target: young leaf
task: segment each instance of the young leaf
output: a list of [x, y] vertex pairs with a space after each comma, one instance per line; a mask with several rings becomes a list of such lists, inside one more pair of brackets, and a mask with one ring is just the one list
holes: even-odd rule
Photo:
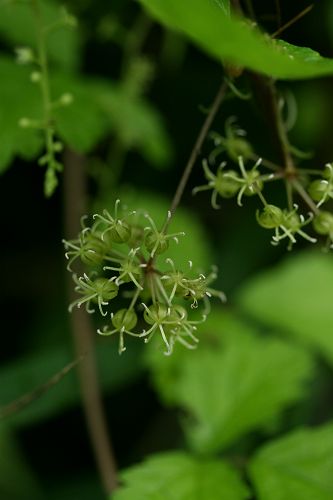
[[302, 254], [289, 258], [277, 267], [254, 278], [242, 288], [238, 294], [238, 302], [242, 308], [252, 316], [269, 325], [277, 327], [297, 336], [301, 339], [319, 349], [332, 364], [333, 360], [333, 323], [332, 306], [333, 284], [333, 264], [331, 256], [316, 252]]
[[250, 474], [256, 488], [259, 500], [331, 500], [333, 496], [333, 425], [330, 424], [316, 429], [299, 429], [262, 447], [256, 454], [250, 464]]
[[317, 77], [333, 73], [333, 60], [321, 57], [318, 53], [307, 48], [294, 46], [280, 41], [273, 40], [246, 21], [235, 17], [230, 18], [221, 6], [221, 1], [205, 0], [140, 0], [149, 12], [158, 20], [169, 27], [181, 32], [206, 52], [219, 60], [224, 60], [230, 63], [248, 68], [277, 78], [288, 79], [297, 79]]
[[111, 498], [115, 500], [187, 500], [197, 498], [201, 500], [223, 499], [234, 500], [240, 500], [248, 498], [248, 489], [242, 482], [237, 473], [232, 467], [220, 460], [210, 460], [198, 459], [182, 452], [168, 452], [150, 456], [142, 464], [133, 466], [120, 474], [125, 484], [119, 488]]
[[[166, 368], [164, 359], [161, 366], [164, 371], [164, 384], [172, 382], [173, 390], [169, 388], [164, 394], [169, 402], [185, 408], [195, 420], [185, 423], [185, 430], [192, 445], [201, 452], [215, 452], [221, 450], [246, 433], [261, 428], [280, 415], [282, 410], [299, 400], [304, 394], [304, 382], [312, 373], [312, 362], [303, 350], [288, 343], [272, 338], [261, 338], [256, 335], [245, 325], [230, 318], [226, 322], [225, 313], [211, 313], [206, 323], [201, 326], [202, 344], [198, 350], [184, 355], [176, 366], [174, 362]], [[163, 385], [163, 371], [160, 375], [159, 383]], [[155, 362], [154, 369], [159, 370]], [[210, 336], [205, 343], [205, 336]]]

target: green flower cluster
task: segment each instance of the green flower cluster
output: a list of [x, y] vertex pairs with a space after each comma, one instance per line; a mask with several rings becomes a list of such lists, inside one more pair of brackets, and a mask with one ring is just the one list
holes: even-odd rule
[[[263, 206], [256, 211], [256, 218], [259, 225], [264, 228], [275, 231], [270, 242], [274, 245], [278, 245], [282, 239], [288, 241], [288, 251], [292, 248], [299, 236], [312, 243], [317, 243], [317, 235], [326, 237], [325, 249], [333, 248], [333, 213], [321, 208], [333, 199], [333, 168], [332, 164], [326, 164], [324, 171], [294, 168], [292, 172], [269, 161], [256, 156], [245, 139], [239, 136], [246, 134], [241, 130], [237, 131], [233, 125], [234, 121], [228, 120], [226, 127], [226, 136], [213, 135], [215, 147], [207, 159], [203, 160], [203, 169], [207, 184], [194, 188], [193, 194], [207, 190], [211, 191], [211, 206], [216, 209], [220, 208], [217, 201], [218, 197], [225, 198], [236, 197], [238, 205], [242, 206], [244, 196], [258, 196]], [[287, 208], [268, 203], [263, 193], [265, 184], [274, 181], [282, 181], [286, 190]], [[226, 152], [233, 161], [237, 153], [238, 169], [227, 169], [227, 161], [221, 162], [214, 173], [212, 169], [220, 152]], [[298, 196], [304, 205], [307, 205], [307, 215], [299, 214], [299, 206], [294, 201], [294, 195]], [[305, 226], [311, 227], [315, 235], [308, 234], [304, 229]], [[261, 173], [259, 166], [273, 171], [269, 173]], [[254, 165], [249, 168], [245, 167], [246, 163], [254, 159]]]
[[[165, 354], [170, 356], [177, 341], [189, 349], [195, 348], [199, 339], [195, 335], [197, 324], [204, 321], [209, 310], [209, 298], [215, 296], [225, 301], [224, 293], [211, 288], [210, 284], [217, 277], [215, 269], [208, 275], [192, 276], [191, 261], [188, 274], [177, 268], [169, 257], [163, 260], [165, 269], [160, 268], [158, 262], [168, 249], [171, 240], [178, 242], [178, 237], [185, 233], [168, 234], [163, 229], [159, 232], [154, 221], [147, 213], [123, 211], [119, 216], [121, 202], [117, 199], [113, 216], [105, 209], [102, 215], [95, 213], [91, 227], [85, 227], [83, 219], [82, 230], [76, 240], [64, 241], [69, 272], [76, 263], [86, 271], [80, 277], [74, 272], [75, 291], [80, 295], [70, 306], [69, 311], [84, 304], [88, 313], [94, 313], [96, 308], [102, 317], [110, 316], [110, 324], [97, 330], [100, 335], [106, 336], [118, 334], [119, 338], [119, 354], [125, 351], [124, 339], [125, 335], [141, 338], [147, 343], [157, 332], [161, 337], [166, 348]], [[119, 294], [128, 301], [128, 305], [117, 310], [110, 311], [110, 304]], [[189, 319], [189, 313], [193, 308], [197, 308], [200, 301], [204, 303], [204, 310], [199, 321]]]

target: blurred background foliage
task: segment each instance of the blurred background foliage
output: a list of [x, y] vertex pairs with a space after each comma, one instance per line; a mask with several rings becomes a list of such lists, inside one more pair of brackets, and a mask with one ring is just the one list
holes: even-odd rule
[[[179, 246], [172, 248], [172, 257], [181, 263], [191, 258], [197, 268], [206, 269], [215, 262], [219, 268], [218, 286], [228, 294], [228, 306], [215, 305], [207, 323], [201, 328], [199, 349], [195, 353], [179, 350], [168, 360], [152, 345], [143, 349], [132, 342], [123, 356], [118, 356], [116, 339], [96, 339], [99, 373], [118, 466], [122, 469], [153, 453], [181, 448], [230, 458], [233, 465], [242, 471], [249, 456], [270, 437], [278, 437], [300, 425], [319, 425], [333, 418], [332, 394], [333, 332], [332, 316], [333, 264], [331, 256], [300, 242], [290, 256], [283, 247], [271, 247], [268, 234], [255, 223], [256, 202], [250, 198], [242, 209], [232, 200], [225, 200], [221, 211], [213, 211], [205, 194], [192, 198], [190, 189], [203, 182], [199, 161], [172, 226], [177, 230], [185, 229], [187, 236]], [[65, 4], [78, 20], [78, 28], [54, 30], [48, 45], [54, 96], [69, 91], [75, 96], [71, 106], [55, 110], [59, 137], [77, 151], [86, 154], [92, 211], [112, 207], [117, 196], [131, 207], [145, 208], [162, 221], [202, 121], [221, 80], [222, 67], [180, 35], [159, 26], [132, 0], [105, 1], [69, 0]], [[10, 5], [5, 2], [0, 7], [0, 153], [2, 221], [2, 343], [0, 351], [0, 406], [39, 386], [74, 358], [67, 309], [65, 265], [61, 240], [64, 236], [62, 179], [53, 197], [45, 201], [42, 188], [44, 171], [34, 161], [43, 148], [39, 135], [16, 126], [21, 116], [39, 117], [41, 100], [35, 85], [29, 81], [30, 70], [15, 63], [14, 46], [34, 45], [34, 22], [24, 4]], [[89, 445], [75, 372], [71, 372], [37, 401], [0, 423], [0, 497], [6, 500], [47, 498], [88, 500], [103, 498]], [[314, 80], [278, 83], [279, 90], [297, 107], [296, 121], [290, 132], [291, 144], [314, 154], [303, 165], [318, 169], [333, 158], [331, 135], [333, 110], [332, 77]], [[317, 2], [313, 11], [284, 33], [283, 38], [290, 43], [310, 47], [328, 57], [333, 57], [333, 4], [328, 0]], [[273, 160], [271, 132], [262, 119], [255, 102], [230, 98], [224, 103], [212, 129], [223, 133], [226, 118], [235, 115], [258, 154]], [[216, 478], [226, 475], [224, 498], [246, 498], [246, 488], [223, 461], [206, 465], [210, 481], [202, 498], [215, 498]], [[194, 474], [194, 457], [178, 454], [154, 459], [146, 466], [158, 471], [170, 463]], [[276, 29], [276, 2], [253, 1], [258, 19], [269, 33]], [[262, 498], [273, 499], [260, 481], [263, 456], [275, 453], [274, 449], [264, 447], [251, 466], [250, 475]], [[307, 6], [307, 1], [294, 2], [280, 1], [283, 23]], [[138, 491], [135, 470], [127, 479], [134, 482], [120, 498], [150, 498], [143, 485]], [[45, 18], [52, 20], [58, 15], [60, 3], [42, 2]], [[321, 439], [333, 448], [331, 427], [317, 437], [311, 434], [310, 439]], [[207, 139], [203, 153], [209, 153], [213, 145]], [[298, 498], [333, 498], [313, 491], [316, 496]], [[188, 491], [193, 487], [189, 472]]]

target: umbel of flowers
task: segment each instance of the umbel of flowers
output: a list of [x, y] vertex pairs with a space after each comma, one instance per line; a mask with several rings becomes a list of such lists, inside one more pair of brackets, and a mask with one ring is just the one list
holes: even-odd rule
[[[85, 226], [85, 217], [82, 222], [82, 229], [76, 240], [64, 241], [68, 263], [67, 269], [72, 272], [74, 265], [84, 270], [82, 276], [72, 273], [78, 297], [69, 307], [70, 312], [74, 307], [85, 306], [88, 313], [96, 312], [105, 319], [106, 325], [96, 331], [103, 336], [117, 335], [119, 339], [119, 354], [125, 351], [125, 335], [131, 336], [148, 342], [155, 336], [160, 336], [165, 346], [164, 354], [170, 355], [177, 342], [190, 349], [197, 347], [197, 325], [205, 321], [209, 308], [209, 298], [215, 296], [224, 301], [225, 297], [223, 293], [210, 287], [217, 275], [214, 268], [207, 276], [203, 274], [193, 275], [191, 260], [187, 270], [178, 269], [167, 255], [168, 248], [171, 241], [178, 243], [178, 238], [185, 233], [167, 234], [166, 227], [159, 231], [154, 221], [146, 212], [131, 212], [121, 208], [119, 199], [115, 202], [114, 216], [105, 209], [102, 214], [94, 214], [91, 226]], [[192, 310], [198, 308], [199, 303], [203, 304], [202, 313], [199, 319], [190, 319]], [[121, 302], [127, 305], [117, 309], [114, 305], [120, 303], [114, 298], [121, 296]], [[172, 216], [168, 212], [168, 219]]]
[[[267, 160], [258, 157], [253, 151], [250, 144], [245, 139], [245, 131], [236, 128], [234, 116], [226, 122], [225, 137], [215, 133], [211, 134], [214, 141], [215, 146], [208, 158], [202, 161], [203, 170], [207, 183], [193, 189], [193, 194], [203, 191], [211, 191], [211, 204], [214, 209], [220, 209], [219, 199], [236, 197], [238, 206], [243, 206], [244, 197], [251, 196], [258, 196], [261, 206], [256, 212], [256, 218], [259, 225], [264, 228], [273, 231], [271, 243], [276, 246], [282, 241], [287, 241], [289, 251], [300, 237], [311, 243], [316, 243], [318, 237], [325, 236], [324, 250], [333, 249], [333, 213], [325, 207], [333, 200], [333, 165], [328, 162], [322, 170], [316, 169], [306, 169], [294, 167], [292, 172]], [[266, 184], [282, 180], [286, 190], [286, 206], [279, 207], [268, 202], [264, 193]], [[226, 161], [216, 163], [218, 157], [223, 152], [227, 153], [231, 161], [238, 164], [236, 169], [228, 169]], [[303, 206], [308, 207], [305, 215], [300, 213], [298, 204], [294, 203], [294, 195], [298, 196]], [[262, 167], [271, 171], [261, 172]], [[311, 227], [314, 235], [308, 232]]]

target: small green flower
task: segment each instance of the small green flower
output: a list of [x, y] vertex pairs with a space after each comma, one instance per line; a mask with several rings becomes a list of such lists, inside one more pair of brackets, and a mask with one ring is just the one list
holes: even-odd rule
[[77, 239], [68, 241], [64, 240], [63, 241], [66, 250], [65, 257], [69, 260], [67, 268], [71, 272], [71, 266], [74, 261], [79, 258], [82, 262], [88, 266], [95, 266], [101, 264], [108, 253], [108, 247], [105, 242], [101, 239], [99, 234], [94, 232], [89, 228], [83, 228]]
[[140, 335], [132, 332], [135, 327], [137, 323], [137, 315], [133, 309], [127, 309], [123, 308], [123, 309], [118, 310], [115, 314], [111, 313], [111, 321], [114, 328], [110, 330], [105, 326], [102, 330], [98, 329], [97, 331], [100, 335], [109, 336], [119, 332], [119, 355], [127, 349], [124, 345], [124, 334], [128, 334], [128, 335], [137, 337]]
[[[177, 243], [179, 242], [177, 237], [186, 235], [184, 232], [180, 232], [171, 234], [167, 234], [163, 231], [158, 231], [158, 230], [153, 220], [149, 215], [150, 214], [145, 214], [145, 218], [149, 221], [150, 225], [144, 228], [145, 234], [145, 246], [149, 253], [151, 258], [164, 252], [168, 249], [169, 245], [169, 240], [172, 239]], [[168, 212], [168, 218], [171, 219], [171, 214], [172, 213]]]
[[236, 162], [238, 161], [239, 156], [249, 160], [253, 155], [253, 150], [251, 144], [245, 139], [246, 133], [244, 130], [236, 126], [236, 116], [230, 116], [225, 123], [225, 137], [215, 132], [210, 133], [210, 137], [213, 139], [215, 147], [209, 157], [209, 161], [213, 164], [218, 155], [225, 151], [230, 158]]
[[324, 235], [328, 235], [333, 238], [333, 214], [329, 212], [325, 211], [321, 211], [314, 217], [313, 222], [313, 226], [315, 230], [318, 234]]
[[100, 224], [106, 226], [101, 235], [102, 240], [104, 240], [107, 233], [109, 239], [115, 243], [124, 243], [130, 238], [131, 232], [129, 225], [123, 220], [118, 217], [118, 209], [120, 202], [118, 198], [115, 203], [114, 217], [111, 216], [109, 212], [105, 209], [103, 211], [103, 216], [98, 214], [94, 214], [93, 218], [98, 220], [96, 227]]
[[99, 277], [94, 280], [90, 279], [86, 274], [79, 278], [74, 273], [73, 279], [76, 284], [75, 291], [83, 296], [73, 302], [69, 307], [70, 313], [75, 306], [79, 307], [85, 303], [87, 312], [92, 314], [95, 310], [90, 308], [92, 303], [96, 303], [102, 316], [106, 316], [107, 312], [104, 312], [102, 306], [108, 305], [109, 301], [117, 296], [119, 287], [112, 279], [110, 280], [105, 278]]
[[259, 225], [266, 229], [273, 229], [279, 227], [283, 222], [284, 217], [283, 212], [280, 208], [274, 205], [268, 204], [263, 207], [262, 213], [257, 210], [256, 215], [257, 221]]
[[220, 207], [217, 202], [217, 196], [219, 195], [224, 198], [230, 198], [235, 195], [236, 195], [240, 188], [240, 179], [235, 171], [232, 170], [226, 171], [223, 170], [226, 165], [226, 162], [222, 162], [219, 166], [215, 175], [209, 168], [207, 160], [203, 160], [202, 164], [206, 179], [208, 180], [208, 184], [196, 187], [192, 190], [192, 194], [194, 195], [201, 191], [212, 190], [211, 201], [212, 207], [215, 209], [219, 209]]
[[275, 234], [272, 238], [272, 244], [275, 245], [279, 244], [280, 241], [286, 238], [289, 238], [289, 243], [287, 249], [291, 250], [292, 246], [297, 242], [295, 236], [299, 235], [308, 241], [312, 243], [316, 243], [316, 238], [311, 237], [301, 229], [307, 225], [311, 222], [313, 218], [313, 214], [311, 212], [306, 220], [303, 215], [300, 215], [297, 213], [298, 207], [295, 203], [294, 209], [290, 211], [284, 210], [283, 213], [283, 217], [280, 225], [275, 228]]
[[142, 278], [142, 269], [145, 264], [141, 264], [139, 258], [138, 260], [137, 253], [139, 252], [140, 248], [130, 250], [129, 254], [122, 259], [120, 258], [112, 257], [112, 260], [119, 263], [119, 267], [109, 266], [104, 266], [103, 270], [111, 270], [116, 271], [119, 273], [118, 277], [114, 277], [115, 283], [119, 286], [123, 283], [127, 283], [132, 281], [138, 289], [143, 290], [142, 286], [139, 282]]
[[318, 179], [313, 181], [310, 185], [308, 189], [310, 195], [313, 200], [318, 202], [317, 205], [318, 209], [322, 204], [333, 198], [333, 168], [332, 164], [326, 164], [324, 173], [323, 174], [324, 179]]

